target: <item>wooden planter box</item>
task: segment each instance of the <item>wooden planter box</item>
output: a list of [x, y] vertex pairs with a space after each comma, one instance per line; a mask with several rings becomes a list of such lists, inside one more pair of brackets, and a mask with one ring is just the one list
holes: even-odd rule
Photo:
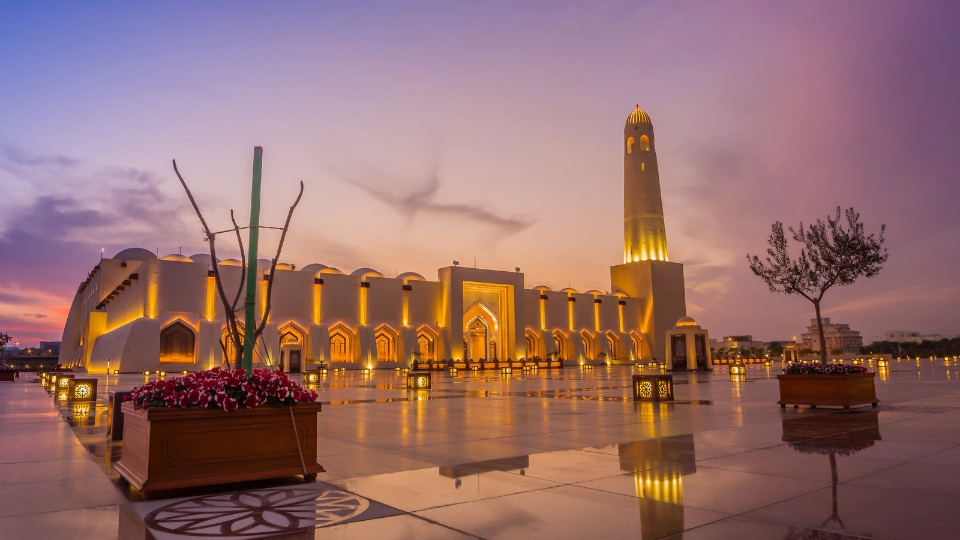
[[875, 373], [856, 373], [854, 374], [778, 375], [780, 394], [779, 404], [785, 408], [787, 404], [808, 405], [814, 408], [818, 406], [836, 406], [848, 409], [852, 406], [870, 404], [875, 408], [878, 403], [874, 385]]
[[[227, 412], [220, 409], [204, 409], [156, 408], [137, 410], [128, 402], [122, 405], [123, 421], [123, 444], [122, 457], [114, 466], [121, 476], [137, 489], [144, 492], [300, 475], [310, 482], [325, 469], [317, 463], [317, 415], [321, 410], [321, 403], [301, 403], [293, 406], [294, 422], [288, 407], [264, 406]], [[301, 450], [307, 474], [300, 458]]]
[[19, 372], [17, 371], [9, 371], [5, 370], [0, 372], [0, 382], [16, 382], [18, 378]]

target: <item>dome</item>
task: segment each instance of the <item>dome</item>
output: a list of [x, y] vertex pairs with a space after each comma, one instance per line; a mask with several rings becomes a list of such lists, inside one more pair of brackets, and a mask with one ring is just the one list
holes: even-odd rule
[[399, 274], [396, 278], [402, 280], [404, 284], [406, 284], [411, 281], [426, 281], [424, 277], [417, 273], [413, 272], [404, 272], [406, 273]]
[[208, 253], [199, 253], [190, 256], [189, 258], [194, 262], [204, 264], [210, 266], [212, 259]]
[[112, 259], [128, 260], [143, 261], [157, 258], [155, 254], [143, 248], [127, 248], [116, 254]]
[[219, 266], [242, 266], [242, 264], [240, 260], [236, 259], [228, 259], [219, 262]]
[[320, 273], [324, 269], [328, 268], [327, 266], [319, 263], [312, 263], [307, 265], [300, 269], [300, 271], [305, 272], [310, 272], [316, 274]]
[[632, 111], [628, 118], [627, 124], [651, 124], [650, 116], [637, 105], [634, 111]]
[[354, 276], [360, 276], [362, 280], [371, 277], [376, 277], [381, 278], [385, 277], [383, 274], [373, 269], [364, 267], [355, 270], [350, 274]]
[[698, 327], [698, 324], [693, 318], [686, 316], [679, 318], [675, 326], [678, 327]]
[[275, 269], [278, 270], [295, 270], [295, 265], [288, 263], [277, 263]]
[[194, 261], [188, 257], [181, 254], [169, 254], [171, 255], [164, 256], [161, 260], [167, 261], [188, 262], [192, 263]]
[[551, 288], [545, 285], [539, 285], [534, 287], [533, 286], [532, 290], [536, 290], [541, 292], [551, 292], [552, 290]]
[[333, 267], [326, 267], [320, 270], [321, 275], [322, 274], [340, 274], [340, 275], [344, 274], [341, 270]]
[[570, 287], [566, 288], [564, 288], [559, 291], [560, 292], [571, 294], [576, 294], [579, 292], [575, 289]]
[[605, 294], [601, 291], [597, 290], [588, 290], [583, 294], [587, 294], [595, 296], [603, 295]]

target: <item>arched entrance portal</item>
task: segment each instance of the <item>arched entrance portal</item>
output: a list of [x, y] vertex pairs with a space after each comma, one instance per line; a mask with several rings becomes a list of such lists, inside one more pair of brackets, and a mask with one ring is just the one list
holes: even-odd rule
[[280, 367], [283, 371], [293, 373], [298, 373], [302, 371], [303, 353], [305, 341], [304, 337], [305, 333], [297, 326], [292, 323], [283, 327], [279, 330], [280, 362]]
[[482, 302], [477, 302], [464, 312], [464, 335], [466, 351], [466, 358], [475, 361], [482, 359], [492, 360], [502, 357], [502, 351], [503, 340], [500, 334], [499, 323], [496, 316], [492, 310]]

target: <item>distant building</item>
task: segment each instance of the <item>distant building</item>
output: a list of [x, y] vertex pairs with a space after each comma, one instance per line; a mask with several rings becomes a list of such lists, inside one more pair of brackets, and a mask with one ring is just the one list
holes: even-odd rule
[[739, 349], [764, 349], [764, 343], [759, 340], [754, 340], [752, 335], [732, 335], [723, 337], [721, 340], [711, 340], [711, 347], [714, 348]]
[[[823, 318], [824, 341], [828, 352], [838, 349], [842, 350], [842, 354], [859, 354], [860, 350], [863, 345], [862, 338], [859, 331], [851, 330], [848, 324], [840, 323], [831, 323], [830, 318]], [[806, 332], [801, 335], [803, 347], [819, 352], [820, 346], [817, 323], [816, 319], [811, 319], [811, 323]]]
[[935, 341], [950, 337], [937, 334], [933, 334], [923, 335], [916, 331], [898, 330], [892, 330], [883, 332], [883, 340], [886, 341], [919, 343], [926, 340]]
[[20, 354], [20, 348], [16, 346], [6, 346], [8, 347], [4, 347], [3, 352], [5, 356], [15, 356]]
[[53, 356], [59, 356], [61, 341], [40, 341], [39, 349], [42, 356], [52, 355]]

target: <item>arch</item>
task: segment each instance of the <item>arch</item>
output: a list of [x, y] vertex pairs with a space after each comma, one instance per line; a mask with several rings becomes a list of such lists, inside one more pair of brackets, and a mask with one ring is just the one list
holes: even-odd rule
[[627, 138], [626, 145], [626, 153], [628, 154], [632, 154], [634, 149], [635, 141], [634, 137], [631, 136]]
[[558, 357], [561, 359], [567, 359], [568, 357], [567, 337], [563, 332], [559, 330], [554, 330], [553, 335], [554, 345], [557, 352]]
[[306, 332], [296, 324], [291, 322], [279, 328], [278, 332], [279, 338], [279, 343], [280, 347], [293, 345], [302, 347], [305, 343], [305, 338]]
[[621, 355], [620, 356], [619, 340], [617, 336], [612, 332], [608, 331], [606, 334], [606, 338], [611, 357], [611, 360], [616, 359], [620, 359]]
[[436, 348], [437, 348], [438, 335], [429, 326], [421, 326], [417, 331], [417, 349], [420, 361], [433, 361], [437, 360]]
[[195, 332], [193, 328], [184, 323], [180, 318], [160, 330], [160, 354], [159, 363], [164, 364], [195, 364]]
[[642, 338], [639, 334], [635, 332], [631, 332], [630, 335], [631, 351], [631, 355], [633, 359], [638, 359], [642, 358], [643, 346]]
[[356, 337], [353, 331], [342, 323], [338, 323], [329, 329], [330, 353], [330, 362], [356, 362], [356, 355], [354, 354], [356, 343]]
[[542, 338], [539, 333], [531, 329], [525, 329], [526, 351], [526, 358], [543, 357]]
[[596, 359], [598, 352], [596, 349], [596, 345], [594, 337], [589, 332], [584, 330], [580, 334], [581, 341], [583, 346], [584, 357], [589, 360]]
[[645, 134], [641, 135], [638, 141], [639, 150], [644, 151], [650, 151], [650, 138]]
[[222, 362], [225, 364], [231, 365], [236, 357], [237, 349], [243, 347], [244, 333], [244, 328], [243, 324], [238, 322], [239, 337], [240, 343], [236, 344], [233, 341], [228, 330], [227, 325], [223, 325], [221, 333], [221, 351], [223, 355]]
[[375, 348], [376, 358], [378, 362], [397, 362], [397, 334], [392, 328], [385, 324], [376, 328], [374, 334]]
[[[278, 330], [278, 338], [280, 353], [280, 368], [285, 371], [295, 373], [302, 371], [303, 355], [306, 341], [305, 340], [306, 332], [296, 324], [292, 322], [282, 326]], [[266, 363], [271, 366], [271, 361]]]
[[[493, 334], [489, 324], [482, 316], [476, 316], [468, 324], [466, 332], [466, 357], [471, 360], [475, 361], [492, 357], [493, 355], [488, 356], [487, 344], [489, 339]], [[491, 340], [490, 343], [495, 343]]]

